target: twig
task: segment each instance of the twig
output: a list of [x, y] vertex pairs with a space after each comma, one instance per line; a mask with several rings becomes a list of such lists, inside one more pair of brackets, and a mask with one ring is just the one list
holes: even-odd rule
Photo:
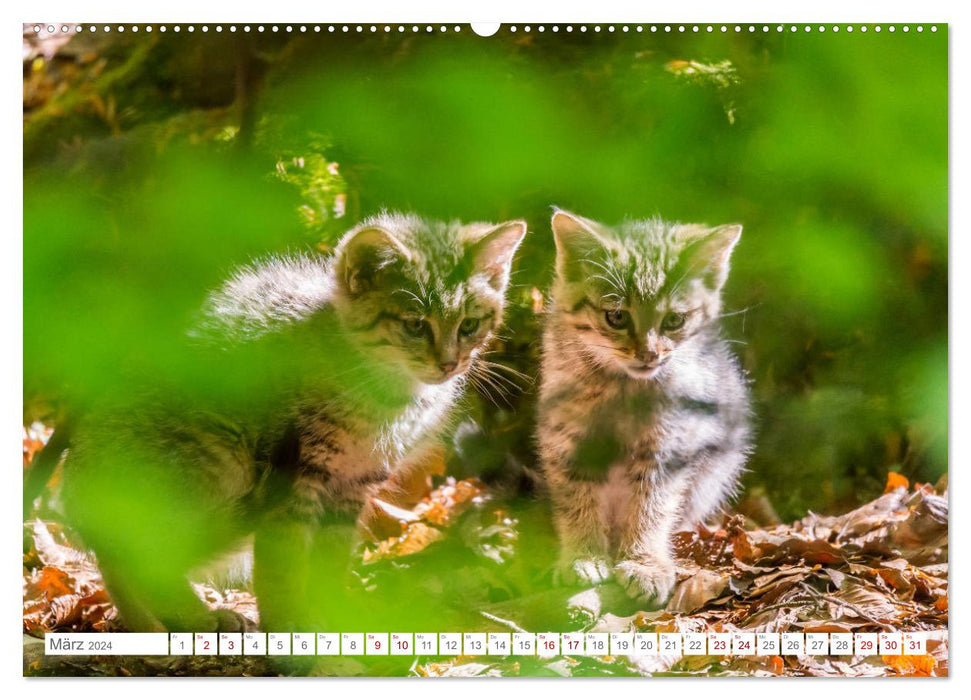
[[526, 631], [514, 622], [504, 619], [484, 611], [480, 611], [481, 615], [497, 623], [509, 628], [515, 632], [526, 633]]
[[894, 627], [873, 618], [857, 606], [847, 601], [832, 597], [821, 593], [803, 582], [799, 582], [798, 585], [815, 597], [830, 603], [847, 607], [861, 617], [887, 631], [895, 631]]
[[815, 599], [795, 599], [766, 606], [762, 608], [750, 615], [744, 620], [739, 623], [739, 627], [744, 627], [754, 618], [762, 613], [767, 611], [781, 608], [802, 606], [815, 603]]

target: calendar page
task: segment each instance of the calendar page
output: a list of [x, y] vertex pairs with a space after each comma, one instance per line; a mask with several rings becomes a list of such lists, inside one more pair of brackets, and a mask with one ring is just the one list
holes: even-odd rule
[[937, 677], [949, 675], [948, 306], [948, 24], [931, 22], [807, 23], [101, 22], [23, 24], [23, 676], [714, 677]]

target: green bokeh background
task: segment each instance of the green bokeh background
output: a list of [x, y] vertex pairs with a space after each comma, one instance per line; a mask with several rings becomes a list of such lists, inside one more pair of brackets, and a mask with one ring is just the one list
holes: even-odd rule
[[[385, 33], [200, 33], [78, 34], [51, 56], [38, 47], [24, 62], [24, 356], [25, 420], [58, 417], [128, 389], [131, 376], [186, 378], [180, 343], [204, 296], [235, 265], [266, 253], [328, 246], [358, 219], [385, 206], [463, 220], [528, 218], [531, 231], [517, 262], [506, 361], [528, 372], [537, 351], [531, 289], [546, 290], [551, 280], [552, 247], [548, 223], [552, 203], [604, 222], [656, 215], [683, 221], [745, 224], [726, 292], [726, 329], [753, 381], [759, 438], [744, 487], [763, 491], [783, 519], [844, 510], [880, 494], [889, 469], [918, 481], [935, 481], [947, 471], [947, 293], [948, 209], [947, 32], [832, 32], [680, 33], [507, 31], [482, 39], [470, 31], [396, 32]], [[486, 430], [514, 423], [495, 455], [477, 452], [486, 472], [510, 463], [507, 453], [528, 454], [529, 393], [501, 412], [482, 400], [471, 414]]]

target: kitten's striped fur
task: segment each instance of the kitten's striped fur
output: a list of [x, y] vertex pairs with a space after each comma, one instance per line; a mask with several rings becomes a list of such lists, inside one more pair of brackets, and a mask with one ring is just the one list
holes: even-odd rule
[[[130, 629], [182, 629], [195, 632], [211, 628], [184, 579], [187, 572], [222, 551], [234, 538], [256, 529], [255, 582], [265, 629], [295, 629], [307, 623], [310, 608], [329, 604], [311, 584], [336, 572], [309, 570], [316, 541], [325, 541], [316, 559], [337, 570], [350, 552], [349, 534], [372, 485], [422, 462], [436, 445], [479, 355], [501, 324], [512, 258], [527, 229], [521, 220], [499, 225], [448, 223], [386, 212], [362, 223], [345, 234], [330, 257], [275, 257], [241, 269], [209, 298], [195, 334], [217, 358], [213, 368], [229, 378], [227, 394], [178, 400], [178, 392], [154, 391], [152, 400], [132, 399], [132, 405], [91, 420], [67, 460], [64, 495], [69, 517], [98, 556], [111, 591]], [[158, 570], [148, 575], [125, 566], [138, 552], [157, 550]], [[100, 515], [113, 509], [132, 512], [132, 529], [117, 528], [117, 519]], [[181, 580], [185, 594], [175, 595]], [[249, 373], [267, 378], [250, 381]]]
[[738, 225], [714, 228], [653, 220], [628, 222], [613, 229], [564, 211], [557, 211], [551, 220], [557, 247], [557, 272], [544, 332], [538, 430], [540, 458], [553, 501], [555, 522], [562, 545], [560, 572], [566, 579], [595, 584], [615, 574], [633, 596], [664, 603], [675, 581], [670, 549], [672, 533], [707, 517], [732, 493], [750, 450], [750, 400], [745, 375], [719, 334], [720, 294], [727, 275], [729, 256], [742, 230]]

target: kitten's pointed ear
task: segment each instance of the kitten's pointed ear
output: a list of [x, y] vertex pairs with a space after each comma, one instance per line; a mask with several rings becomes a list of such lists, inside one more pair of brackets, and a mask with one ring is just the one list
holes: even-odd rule
[[512, 262], [515, 253], [527, 232], [527, 223], [522, 220], [515, 220], [498, 225], [487, 233], [473, 244], [471, 250], [473, 265], [477, 271], [486, 273], [493, 288], [500, 291], [504, 289], [507, 285]]
[[706, 282], [716, 291], [721, 289], [728, 277], [730, 256], [742, 233], [742, 224], [728, 224], [710, 230], [702, 237], [692, 244], [691, 253], [693, 264], [699, 269], [705, 271]]
[[350, 294], [355, 295], [365, 292], [374, 287], [378, 273], [398, 261], [410, 259], [410, 254], [406, 247], [392, 234], [379, 227], [371, 226], [361, 229], [351, 234], [339, 248], [337, 273], [339, 281], [343, 283]]
[[591, 256], [606, 248], [606, 241], [599, 231], [599, 224], [564, 210], [555, 210], [551, 222], [557, 252], [556, 261], [557, 274], [566, 279], [576, 279], [583, 275], [584, 262], [590, 260]]

